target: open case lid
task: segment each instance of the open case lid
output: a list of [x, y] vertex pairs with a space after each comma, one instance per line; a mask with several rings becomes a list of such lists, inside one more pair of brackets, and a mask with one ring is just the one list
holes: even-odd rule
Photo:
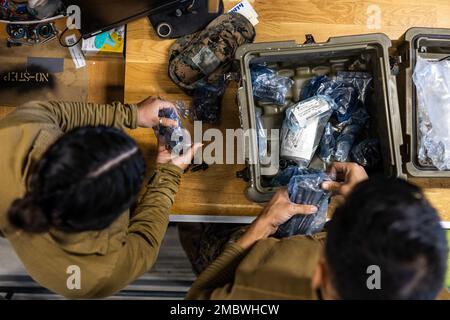
[[439, 58], [443, 58], [450, 55], [450, 29], [424, 28], [410, 28], [400, 40], [397, 48], [400, 59], [398, 81], [397, 80], [399, 101], [402, 118], [402, 124], [404, 136], [404, 144], [402, 152], [405, 173], [413, 177], [434, 177], [439, 178], [446, 177], [450, 177], [450, 171], [440, 171], [432, 166], [425, 166], [420, 164], [418, 158], [418, 138], [417, 99], [416, 89], [413, 80], [414, 69], [417, 61], [418, 56], [431, 59]]

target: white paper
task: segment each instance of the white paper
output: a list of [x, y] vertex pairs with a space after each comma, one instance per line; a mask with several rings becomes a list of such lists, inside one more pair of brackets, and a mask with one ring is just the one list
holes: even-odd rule
[[73, 45], [77, 40], [75, 36], [76, 35], [70, 35], [65, 38], [66, 44], [72, 47], [68, 47], [73, 61], [75, 65], [76, 69], [78, 69], [82, 68], [86, 66], [86, 61], [79, 44]]
[[254, 9], [248, 1], [249, 0], [243, 0], [235, 6], [228, 11], [229, 12], [236, 12], [241, 14], [247, 18], [254, 26], [259, 23], [258, 16], [257, 12]]
[[310, 121], [305, 128], [301, 129], [299, 134], [294, 133], [290, 130], [284, 130], [282, 147], [281, 154], [282, 156], [300, 158], [304, 159], [309, 160], [311, 159], [314, 151], [314, 144], [317, 131], [318, 127], [318, 123], [319, 119], [317, 118]]

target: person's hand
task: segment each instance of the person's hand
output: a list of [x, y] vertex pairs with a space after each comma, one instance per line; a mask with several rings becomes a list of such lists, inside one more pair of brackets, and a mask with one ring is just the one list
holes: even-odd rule
[[245, 249], [250, 247], [259, 240], [266, 238], [275, 233], [279, 226], [291, 219], [294, 215], [301, 214], [315, 214], [318, 210], [317, 206], [296, 204], [291, 202], [289, 198], [287, 189], [281, 189], [276, 193], [260, 215], [256, 219], [250, 226], [248, 230], [244, 234], [236, 243]]
[[328, 174], [332, 177], [336, 179], [336, 181], [327, 181], [322, 184], [322, 189], [333, 192], [336, 195], [341, 195], [347, 197], [352, 191], [355, 186], [360, 183], [368, 179], [368, 175], [363, 167], [355, 163], [344, 163], [334, 162], [329, 166], [328, 170]]
[[138, 104], [138, 127], [151, 128], [156, 127], [160, 125], [168, 127], [177, 127], [178, 123], [174, 120], [166, 118], [159, 118], [159, 110], [170, 108], [171, 109], [176, 109], [174, 104], [170, 102], [166, 101], [153, 97], [149, 97], [143, 101]]
[[185, 152], [181, 155], [177, 155], [171, 152], [167, 149], [165, 145], [160, 143], [158, 146], [158, 154], [156, 160], [157, 164], [167, 164], [169, 163], [177, 166], [183, 170], [187, 169], [192, 162], [192, 160], [198, 150], [202, 147], [202, 143], [196, 143]]

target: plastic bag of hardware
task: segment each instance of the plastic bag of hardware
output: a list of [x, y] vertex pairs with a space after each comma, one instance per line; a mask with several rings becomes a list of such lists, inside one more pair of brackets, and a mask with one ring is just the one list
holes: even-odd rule
[[287, 186], [292, 178], [295, 176], [301, 175], [312, 174], [318, 174], [322, 172], [322, 171], [314, 169], [306, 168], [301, 168], [297, 166], [288, 166], [287, 168], [280, 171], [272, 180], [271, 184], [274, 188], [275, 187]]
[[351, 153], [352, 158], [355, 162], [364, 167], [369, 169], [376, 167], [380, 163], [382, 158], [381, 156], [380, 141], [377, 139], [367, 139], [362, 141], [358, 144], [352, 148]]
[[175, 106], [179, 114], [180, 115], [185, 119], [186, 119], [190, 118], [191, 114], [191, 108], [188, 106], [182, 101], [176, 101], [175, 104]]
[[208, 83], [204, 81], [200, 81], [195, 84], [195, 88], [193, 94], [193, 112], [194, 120], [200, 121], [204, 121], [212, 124], [216, 124], [220, 121], [220, 117], [222, 104], [222, 100], [225, 93], [226, 88], [228, 84], [228, 81], [225, 76], [221, 76], [217, 82], [213, 83]]
[[450, 170], [450, 60], [434, 61], [429, 61], [419, 58], [416, 65], [413, 77], [414, 82], [416, 86], [419, 104], [419, 128], [421, 132], [419, 144], [421, 151], [418, 155], [422, 157], [421, 161], [425, 162], [427, 156], [434, 166], [440, 170]]
[[351, 84], [340, 81], [332, 80], [325, 76], [319, 76], [316, 80], [312, 79], [310, 84], [307, 85], [304, 98], [308, 98], [317, 95], [325, 95], [332, 99], [335, 103], [334, 108], [334, 112], [336, 115], [339, 122], [347, 121], [351, 117], [352, 113], [358, 106], [358, 90]]
[[338, 123], [335, 125], [336, 129], [340, 132], [342, 132], [345, 127], [352, 124], [356, 124], [364, 128], [367, 126], [368, 121], [370, 117], [366, 109], [367, 108], [362, 107], [353, 112], [352, 116], [346, 121]]
[[178, 127], [174, 128], [172, 127], [158, 126], [158, 132], [160, 141], [165, 144], [168, 150], [175, 152], [175, 154], [181, 154], [184, 147], [184, 129], [176, 111], [176, 110], [169, 108], [165, 108], [159, 111], [159, 118], [168, 118], [174, 120], [178, 122]]
[[319, 232], [323, 229], [327, 217], [328, 201], [332, 193], [322, 190], [321, 186], [324, 181], [331, 181], [331, 178], [324, 172], [311, 171], [305, 170], [303, 174], [294, 176], [291, 178], [288, 186], [288, 190], [290, 199], [293, 203], [300, 204], [313, 205], [318, 207], [318, 213], [307, 215], [297, 215], [279, 227], [276, 236], [281, 238], [296, 235], [310, 235]]
[[319, 155], [320, 159], [327, 164], [332, 163], [336, 148], [336, 136], [338, 135], [336, 129], [330, 124], [332, 123], [328, 123], [325, 128], [320, 144]]
[[320, 142], [326, 125], [332, 113], [332, 109], [333, 101], [324, 96], [315, 96], [315, 97], [305, 100], [287, 109], [285, 119], [282, 126], [281, 133], [281, 147], [280, 154], [282, 158], [293, 160], [301, 167], [307, 168]]
[[326, 76], [319, 76], [310, 80], [305, 87], [303, 93], [303, 97], [306, 99], [316, 95], [325, 95], [331, 98], [335, 103], [335, 107], [334, 111], [339, 122], [343, 122], [347, 121], [351, 118], [354, 111], [365, 106], [366, 99], [369, 94], [371, 89], [372, 77], [370, 73], [360, 72], [338, 72], [337, 78], [336, 80], [332, 80]]
[[318, 76], [311, 79], [306, 83], [302, 91], [301, 95], [303, 99], [307, 99], [312, 97], [316, 95], [321, 85], [324, 83], [331, 81], [332, 80], [325, 75], [321, 75], [323, 76]]
[[251, 67], [253, 94], [256, 100], [263, 102], [268, 102], [279, 105], [284, 105], [286, 101], [286, 95], [288, 91], [293, 85], [294, 81], [286, 77], [278, 76], [275, 71], [263, 65], [255, 65]]
[[362, 128], [359, 124], [351, 124], [346, 126], [342, 132], [338, 137], [336, 143], [335, 160], [339, 162], [348, 162], [351, 150], [358, 135], [361, 132]]
[[265, 158], [267, 155], [267, 149], [268, 145], [267, 140], [267, 132], [268, 131], [263, 128], [262, 116], [262, 112], [260, 110], [256, 110], [256, 124], [257, 132], [258, 144], [259, 156], [260, 160]]
[[352, 85], [353, 87], [357, 89], [358, 99], [360, 103], [359, 107], [364, 107], [366, 103], [366, 100], [370, 93], [372, 89], [372, 82], [373, 78], [371, 73], [363, 72], [350, 72], [342, 71], [337, 73], [337, 81]]

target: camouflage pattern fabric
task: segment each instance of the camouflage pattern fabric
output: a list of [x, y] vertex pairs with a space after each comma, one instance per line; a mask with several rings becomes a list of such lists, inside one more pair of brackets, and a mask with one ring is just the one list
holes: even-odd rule
[[178, 226], [180, 240], [184, 250], [190, 261], [194, 272], [198, 277], [211, 263], [219, 257], [227, 245], [235, 243], [243, 235], [247, 229], [248, 225], [235, 224], [197, 223], [180, 223]]
[[225, 74], [229, 69], [237, 48], [243, 44], [253, 42], [255, 35], [255, 29], [248, 19], [237, 13], [226, 13], [213, 20], [204, 30], [192, 35], [185, 36], [177, 40], [170, 49], [169, 60], [169, 75], [174, 82], [190, 95], [198, 80], [214, 81], [220, 75]]

